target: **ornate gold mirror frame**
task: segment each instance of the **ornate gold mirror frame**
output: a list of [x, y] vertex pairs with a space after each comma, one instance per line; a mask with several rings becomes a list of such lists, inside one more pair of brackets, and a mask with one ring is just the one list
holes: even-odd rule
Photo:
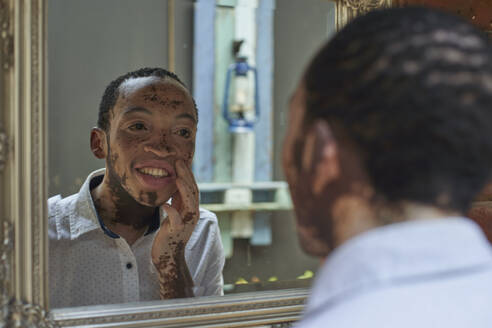
[[[47, 278], [47, 217], [46, 213], [47, 185], [47, 153], [46, 58], [46, 0], [0, 0], [0, 231], [0, 327], [54, 327], [58, 326], [99, 327], [239, 327], [284, 324], [297, 320], [301, 314], [308, 291], [303, 289], [238, 294], [225, 296], [157, 302], [127, 304], [49, 310]], [[337, 26], [341, 27], [350, 19], [361, 13], [379, 6], [389, 5], [390, 0], [339, 0], [337, 12]]]
[[338, 0], [336, 10], [336, 29], [339, 30], [354, 18], [362, 14], [374, 9], [379, 8], [391, 7], [392, 3], [392, 0]]

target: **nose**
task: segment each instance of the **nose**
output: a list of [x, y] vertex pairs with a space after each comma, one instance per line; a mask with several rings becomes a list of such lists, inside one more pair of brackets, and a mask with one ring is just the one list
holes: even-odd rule
[[152, 153], [159, 157], [166, 157], [174, 155], [176, 155], [176, 151], [175, 147], [162, 140], [151, 143], [150, 143], [144, 146], [144, 151]]

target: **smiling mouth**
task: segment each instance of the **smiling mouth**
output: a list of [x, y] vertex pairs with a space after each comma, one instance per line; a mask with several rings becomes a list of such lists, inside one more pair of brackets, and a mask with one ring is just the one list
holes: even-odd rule
[[145, 175], [151, 176], [155, 178], [164, 178], [169, 176], [169, 172], [163, 169], [159, 168], [143, 167], [145, 168], [138, 168], [137, 171]]

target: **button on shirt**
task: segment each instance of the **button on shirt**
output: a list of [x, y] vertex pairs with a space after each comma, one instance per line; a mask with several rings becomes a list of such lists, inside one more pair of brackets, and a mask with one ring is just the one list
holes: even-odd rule
[[[91, 182], [102, 180], [105, 171], [103, 169], [91, 173], [77, 194], [62, 199], [59, 195], [48, 200], [49, 223], [49, 270], [50, 302], [53, 307], [65, 307], [104, 304], [112, 304], [141, 301], [160, 300], [157, 272], [151, 261], [151, 247], [160, 222], [158, 218], [155, 227], [150, 226], [148, 231], [131, 246], [122, 238], [106, 229], [99, 219], [90, 194]], [[224, 264], [224, 255], [216, 216], [211, 212], [200, 209], [200, 218], [185, 248], [185, 259], [194, 282], [194, 296], [223, 295], [223, 284], [222, 271]], [[161, 216], [160, 221], [166, 219]]]
[[450, 328], [492, 328], [492, 251], [490, 245], [479, 227], [467, 218], [444, 218], [437, 220], [423, 220], [394, 224], [369, 231], [350, 240], [339, 247], [328, 257], [315, 282], [302, 321], [297, 324], [296, 328], [329, 327], [343, 328], [347, 327]]

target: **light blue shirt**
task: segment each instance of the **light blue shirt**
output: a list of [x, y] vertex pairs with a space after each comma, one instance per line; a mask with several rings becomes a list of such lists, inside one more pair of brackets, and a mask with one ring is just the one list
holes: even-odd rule
[[[159, 226], [159, 221], [134, 243], [130, 245], [122, 238], [104, 229], [99, 220], [90, 192], [91, 181], [100, 180], [104, 173], [103, 169], [91, 173], [77, 194], [64, 198], [57, 196], [50, 198], [48, 202], [49, 222], [48, 230], [49, 242], [49, 276], [50, 302], [53, 307], [64, 307], [134, 302], [156, 300], [160, 299], [158, 275], [151, 259], [151, 250], [156, 231]], [[194, 282], [194, 296], [223, 295], [223, 284], [222, 271], [225, 259], [216, 215], [200, 208], [200, 218], [185, 248], [185, 259]]]
[[391, 328], [492, 328], [492, 249], [484, 234], [474, 222], [465, 218], [444, 218], [435, 220], [422, 220], [393, 224], [366, 232], [344, 243], [331, 254], [318, 274], [302, 320], [296, 327], [301, 328], [316, 327], [331, 328], [360, 327]]

